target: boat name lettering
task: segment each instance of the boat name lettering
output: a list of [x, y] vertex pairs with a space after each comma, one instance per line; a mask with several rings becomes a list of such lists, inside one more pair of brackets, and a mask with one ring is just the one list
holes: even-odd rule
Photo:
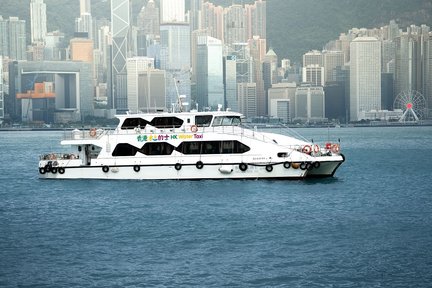
[[167, 135], [169, 134], [162, 135], [164, 134], [161, 134], [157, 135], [141, 135], [137, 136], [137, 141], [140, 142], [160, 141], [175, 140], [194, 139], [199, 139], [203, 138], [203, 134], [179, 134]]

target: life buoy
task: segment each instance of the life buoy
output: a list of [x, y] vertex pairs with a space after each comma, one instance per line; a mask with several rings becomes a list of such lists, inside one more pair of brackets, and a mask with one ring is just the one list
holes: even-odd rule
[[309, 145], [305, 145], [304, 147], [303, 145], [302, 152], [306, 154], [310, 154], [312, 151], [312, 147]]
[[198, 127], [196, 125], [192, 125], [190, 129], [192, 131], [190, 132], [196, 133], [198, 131]]
[[245, 171], [247, 170], [248, 166], [246, 163], [240, 163], [239, 165], [239, 169], [244, 172]]
[[337, 144], [333, 144], [331, 148], [331, 151], [334, 153], [339, 153], [340, 149], [340, 146]]
[[320, 146], [316, 144], [313, 146], [313, 151], [316, 155], [319, 151], [320, 153]]
[[271, 165], [266, 165], [266, 171], [268, 172], [272, 172], [273, 170], [273, 166]]
[[198, 161], [197, 163], [196, 161], [196, 168], [198, 169], [202, 169], [204, 165], [202, 161]]
[[65, 173], [65, 169], [63, 167], [59, 167], [58, 170], [59, 174], [64, 174]]
[[107, 166], [103, 166], [102, 169], [103, 172], [107, 173], [109, 171], [109, 167]]
[[134, 164], [133, 169], [135, 172], [139, 172], [140, 170], [140, 166], [139, 165], [135, 165]]
[[95, 128], [91, 128], [89, 132], [89, 134], [91, 137], [95, 137], [96, 135], [96, 129]]
[[39, 173], [41, 174], [45, 174], [46, 172], [45, 168], [44, 167], [40, 167], [39, 169]]
[[284, 168], [289, 169], [291, 167], [291, 163], [289, 162], [284, 162], [283, 164]]
[[174, 167], [178, 172], [182, 167], [182, 165], [180, 163], [176, 163], [174, 166]]

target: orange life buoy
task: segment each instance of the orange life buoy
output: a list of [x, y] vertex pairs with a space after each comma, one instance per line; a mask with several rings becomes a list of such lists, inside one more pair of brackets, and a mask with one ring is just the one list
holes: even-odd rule
[[310, 154], [312, 151], [312, 147], [309, 145], [305, 145], [304, 147], [303, 145], [302, 152], [306, 154]]
[[340, 150], [340, 146], [337, 144], [333, 144], [332, 147], [332, 152], [334, 153], [338, 153]]
[[191, 129], [191, 132], [196, 133], [198, 131], [198, 127], [196, 125], [192, 125], [190, 129]]
[[96, 135], [96, 130], [97, 129], [94, 128], [90, 129], [89, 134], [91, 137], [95, 137]]

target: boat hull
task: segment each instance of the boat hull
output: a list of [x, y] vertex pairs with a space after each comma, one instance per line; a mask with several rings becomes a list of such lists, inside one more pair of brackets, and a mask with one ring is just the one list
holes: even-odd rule
[[140, 165], [128, 166], [91, 166], [69, 167], [64, 167], [61, 174], [58, 169], [54, 171], [48, 171], [39, 174], [40, 178], [49, 179], [113, 179], [148, 180], [172, 179], [181, 180], [216, 179], [264, 179], [268, 178], [289, 179], [300, 179], [305, 177], [308, 171], [299, 168], [295, 169], [291, 167], [287, 169], [282, 164], [274, 165], [247, 165], [244, 171], [245, 167], [238, 164], [218, 164], [204, 165], [199, 169], [196, 164], [185, 165], [149, 166]]

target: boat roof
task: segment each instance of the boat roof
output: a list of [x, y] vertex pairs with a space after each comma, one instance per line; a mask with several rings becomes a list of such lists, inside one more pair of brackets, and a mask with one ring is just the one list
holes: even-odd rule
[[129, 118], [139, 117], [143, 118], [156, 117], [178, 117], [180, 118], [198, 116], [202, 115], [223, 116], [231, 116], [244, 117], [242, 113], [231, 111], [199, 111], [201, 112], [195, 111], [192, 111], [188, 112], [165, 112], [143, 113], [136, 113], [120, 114], [115, 116], [120, 119]]

